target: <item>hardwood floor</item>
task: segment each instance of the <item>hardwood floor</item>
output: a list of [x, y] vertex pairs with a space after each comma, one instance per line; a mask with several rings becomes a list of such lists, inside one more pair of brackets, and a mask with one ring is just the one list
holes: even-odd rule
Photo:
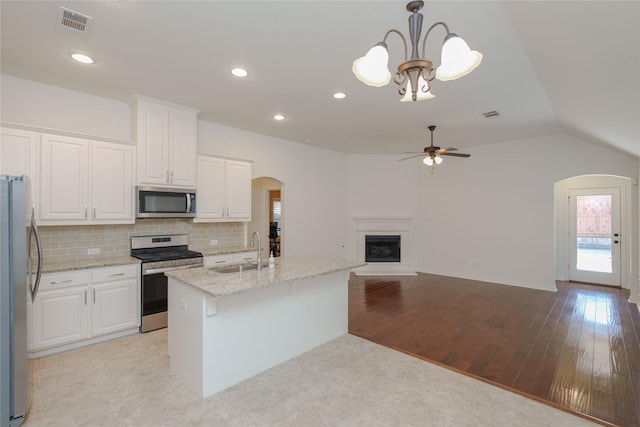
[[628, 303], [629, 290], [566, 282], [557, 282], [558, 293], [427, 274], [407, 277], [359, 277], [352, 274], [349, 283], [349, 332], [379, 344], [390, 347], [595, 420], [601, 423], [627, 427], [640, 425], [640, 316], [636, 305]]

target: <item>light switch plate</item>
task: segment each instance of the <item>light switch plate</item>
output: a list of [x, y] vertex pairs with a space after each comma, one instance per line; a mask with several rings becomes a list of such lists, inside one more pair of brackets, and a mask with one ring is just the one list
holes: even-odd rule
[[87, 254], [90, 255], [98, 255], [100, 253], [100, 249], [98, 248], [91, 248], [87, 249]]

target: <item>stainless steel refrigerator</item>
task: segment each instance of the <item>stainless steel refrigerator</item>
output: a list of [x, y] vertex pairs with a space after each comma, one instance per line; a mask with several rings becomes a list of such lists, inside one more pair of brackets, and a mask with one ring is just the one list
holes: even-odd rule
[[[29, 403], [29, 370], [27, 356], [27, 297], [35, 298], [41, 269], [40, 245], [33, 219], [27, 231], [27, 193], [28, 182], [26, 177], [0, 175], [0, 427], [19, 426], [25, 420]], [[38, 249], [38, 271], [36, 277], [36, 284], [31, 290], [31, 260], [29, 255], [32, 236], [35, 236]]]

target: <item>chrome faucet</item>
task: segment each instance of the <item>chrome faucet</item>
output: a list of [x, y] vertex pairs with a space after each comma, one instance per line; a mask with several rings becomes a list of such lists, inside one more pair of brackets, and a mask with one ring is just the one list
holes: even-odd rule
[[261, 254], [262, 247], [261, 249], [261, 239], [260, 234], [256, 231], [254, 231], [251, 237], [250, 243], [249, 243], [252, 248], [254, 245], [254, 237], [257, 236], [258, 243], [257, 252], [257, 270], [261, 270], [262, 267]]

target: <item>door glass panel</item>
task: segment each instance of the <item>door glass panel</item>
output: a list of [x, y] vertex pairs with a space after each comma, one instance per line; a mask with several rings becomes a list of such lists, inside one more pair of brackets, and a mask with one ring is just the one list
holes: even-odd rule
[[608, 273], [612, 272], [612, 195], [586, 195], [576, 197], [576, 231], [577, 263], [576, 267], [578, 270]]

